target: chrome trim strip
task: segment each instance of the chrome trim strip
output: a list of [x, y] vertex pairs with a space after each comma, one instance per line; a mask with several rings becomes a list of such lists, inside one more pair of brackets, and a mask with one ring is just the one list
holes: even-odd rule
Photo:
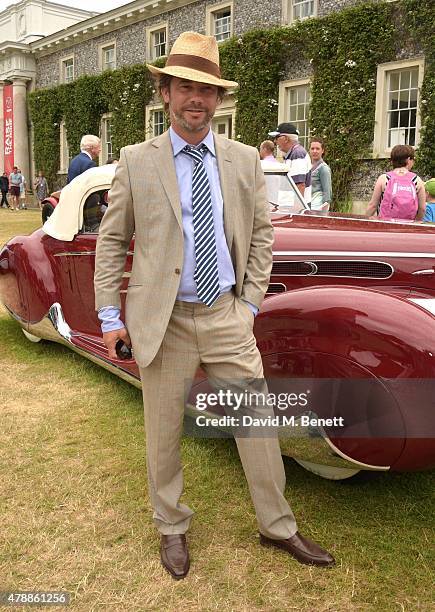
[[411, 273], [414, 275], [425, 275], [434, 274], [435, 270], [433, 269], [426, 269], [422, 270], [418, 270]]
[[316, 256], [361, 257], [395, 257], [418, 258], [431, 258], [435, 259], [435, 253], [394, 252], [387, 252], [359, 251], [361, 252], [353, 251], [274, 251], [273, 256], [301, 256], [305, 257], [307, 256], [312, 257]]
[[17, 314], [9, 308], [6, 304], [2, 304], [7, 311], [10, 316], [22, 325], [23, 328], [25, 326], [23, 325], [27, 325], [27, 321], [23, 319]]
[[95, 256], [96, 252], [97, 251], [72, 251], [70, 252], [66, 252], [56, 253], [55, 252], [54, 257], [75, 256], [86, 256], [91, 255]]
[[[84, 256], [91, 255], [95, 256], [96, 255], [96, 251], [94, 250], [92, 251], [76, 251], [64, 252], [56, 253], [55, 252], [54, 257], [75, 256]], [[130, 256], [134, 255], [134, 251], [127, 251], [127, 256]]]
[[72, 335], [72, 331], [65, 319], [63, 313], [60, 303], [54, 303], [50, 308], [47, 315], [49, 320], [52, 324], [55, 330], [60, 334], [62, 338], [68, 342], [71, 342]]

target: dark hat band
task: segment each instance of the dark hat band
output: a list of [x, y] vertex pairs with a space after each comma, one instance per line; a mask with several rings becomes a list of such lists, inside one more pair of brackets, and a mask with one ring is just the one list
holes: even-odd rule
[[211, 61], [197, 56], [182, 54], [170, 54], [167, 60], [165, 67], [177, 66], [197, 70], [211, 75], [217, 78], [221, 78], [221, 73], [218, 65]]

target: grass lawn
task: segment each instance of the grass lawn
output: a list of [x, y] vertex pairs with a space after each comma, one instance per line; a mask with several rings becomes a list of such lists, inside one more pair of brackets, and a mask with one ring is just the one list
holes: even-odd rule
[[[320, 542], [336, 556], [337, 567], [325, 570], [302, 566], [281, 552], [259, 546], [255, 518], [234, 441], [213, 439], [184, 439], [185, 499], [196, 513], [189, 535], [192, 565], [188, 578], [177, 583], [159, 566], [158, 535], [153, 527], [146, 483], [145, 450], [141, 396], [139, 391], [63, 347], [45, 342], [33, 345], [25, 339], [16, 323], [0, 310], [1, 347], [0, 510], [2, 518], [0, 536], [0, 590], [66, 590], [73, 594], [70, 610], [159, 611], [223, 610], [234, 611], [332, 611], [365, 610], [396, 611], [433, 610], [433, 558], [433, 477], [431, 473], [379, 474], [353, 481], [329, 482], [308, 473], [292, 461], [286, 459], [287, 493], [302, 532]], [[13, 235], [27, 233], [39, 226], [40, 211], [0, 212], [0, 245]]]

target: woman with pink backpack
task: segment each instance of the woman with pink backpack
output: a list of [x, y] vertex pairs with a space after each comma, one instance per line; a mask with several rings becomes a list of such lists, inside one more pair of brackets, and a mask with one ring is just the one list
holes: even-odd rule
[[426, 208], [424, 183], [411, 169], [414, 164], [415, 155], [413, 147], [406, 145], [397, 145], [392, 148], [390, 159], [393, 167], [392, 171], [380, 175], [376, 182], [371, 200], [366, 211], [367, 216], [377, 215], [378, 219], [387, 220], [421, 221], [424, 217]]

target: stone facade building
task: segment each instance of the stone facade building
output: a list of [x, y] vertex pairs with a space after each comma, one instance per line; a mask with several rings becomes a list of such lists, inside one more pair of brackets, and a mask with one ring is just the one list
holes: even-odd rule
[[[44, 0], [23, 0], [17, 4], [11, 5], [0, 11], [0, 169], [5, 168], [5, 150], [8, 151], [6, 129], [4, 124], [6, 111], [13, 109], [13, 136], [10, 159], [20, 166], [25, 177], [30, 177], [32, 172], [31, 151], [27, 113], [27, 93], [35, 88], [37, 77], [36, 57], [31, 48], [32, 43], [36, 42], [53, 33], [96, 15], [96, 13], [63, 6]], [[5, 84], [9, 86], [5, 92]]]
[[[291, 25], [295, 20], [326, 15], [360, 3], [360, 0], [135, 0], [128, 4], [103, 14], [81, 14], [73, 8], [75, 22], [44, 35], [18, 43], [20, 49], [16, 50], [8, 43], [0, 43], [0, 58], [7, 58], [18, 52], [26, 77], [15, 71], [10, 77], [4, 67], [5, 59], [0, 59], [0, 79], [12, 79], [24, 100], [26, 91], [53, 86], [70, 81], [78, 77], [133, 64], [153, 61], [167, 54], [174, 41], [182, 31], [191, 30], [214, 35], [220, 42], [232, 36], [240, 36], [252, 28]], [[420, 89], [424, 70], [424, 59], [413, 49], [404, 49], [394, 62], [379, 66], [377, 80], [376, 128], [373, 137], [373, 158], [388, 158], [392, 145], [403, 142], [418, 145], [420, 123], [418, 110]], [[309, 115], [311, 66], [304, 62], [290, 65], [280, 84], [278, 106], [279, 121], [291, 121], [297, 124], [301, 134], [302, 143], [306, 144], [309, 136]], [[230, 96], [218, 110], [213, 123], [214, 130], [233, 138], [236, 112], [234, 101]], [[377, 172], [376, 164], [365, 161], [354, 189], [355, 200], [367, 200]], [[391, 120], [395, 110], [387, 106], [395, 90], [407, 92], [409, 103], [409, 121], [407, 127], [398, 127], [399, 123]], [[162, 104], [156, 100], [145, 108], [147, 130], [144, 139], [158, 134], [165, 128]], [[102, 161], [111, 153], [110, 114], [102, 117], [101, 132], [103, 142]], [[61, 173], [65, 173], [68, 163], [68, 149], [65, 131], [61, 125]], [[51, 4], [45, 0], [24, 0], [17, 6], [17, 13], [34, 5], [47, 6]], [[20, 110], [21, 130], [26, 125], [24, 113]], [[0, 35], [2, 21], [9, 8], [0, 13]], [[0, 152], [0, 168], [3, 161]]]

